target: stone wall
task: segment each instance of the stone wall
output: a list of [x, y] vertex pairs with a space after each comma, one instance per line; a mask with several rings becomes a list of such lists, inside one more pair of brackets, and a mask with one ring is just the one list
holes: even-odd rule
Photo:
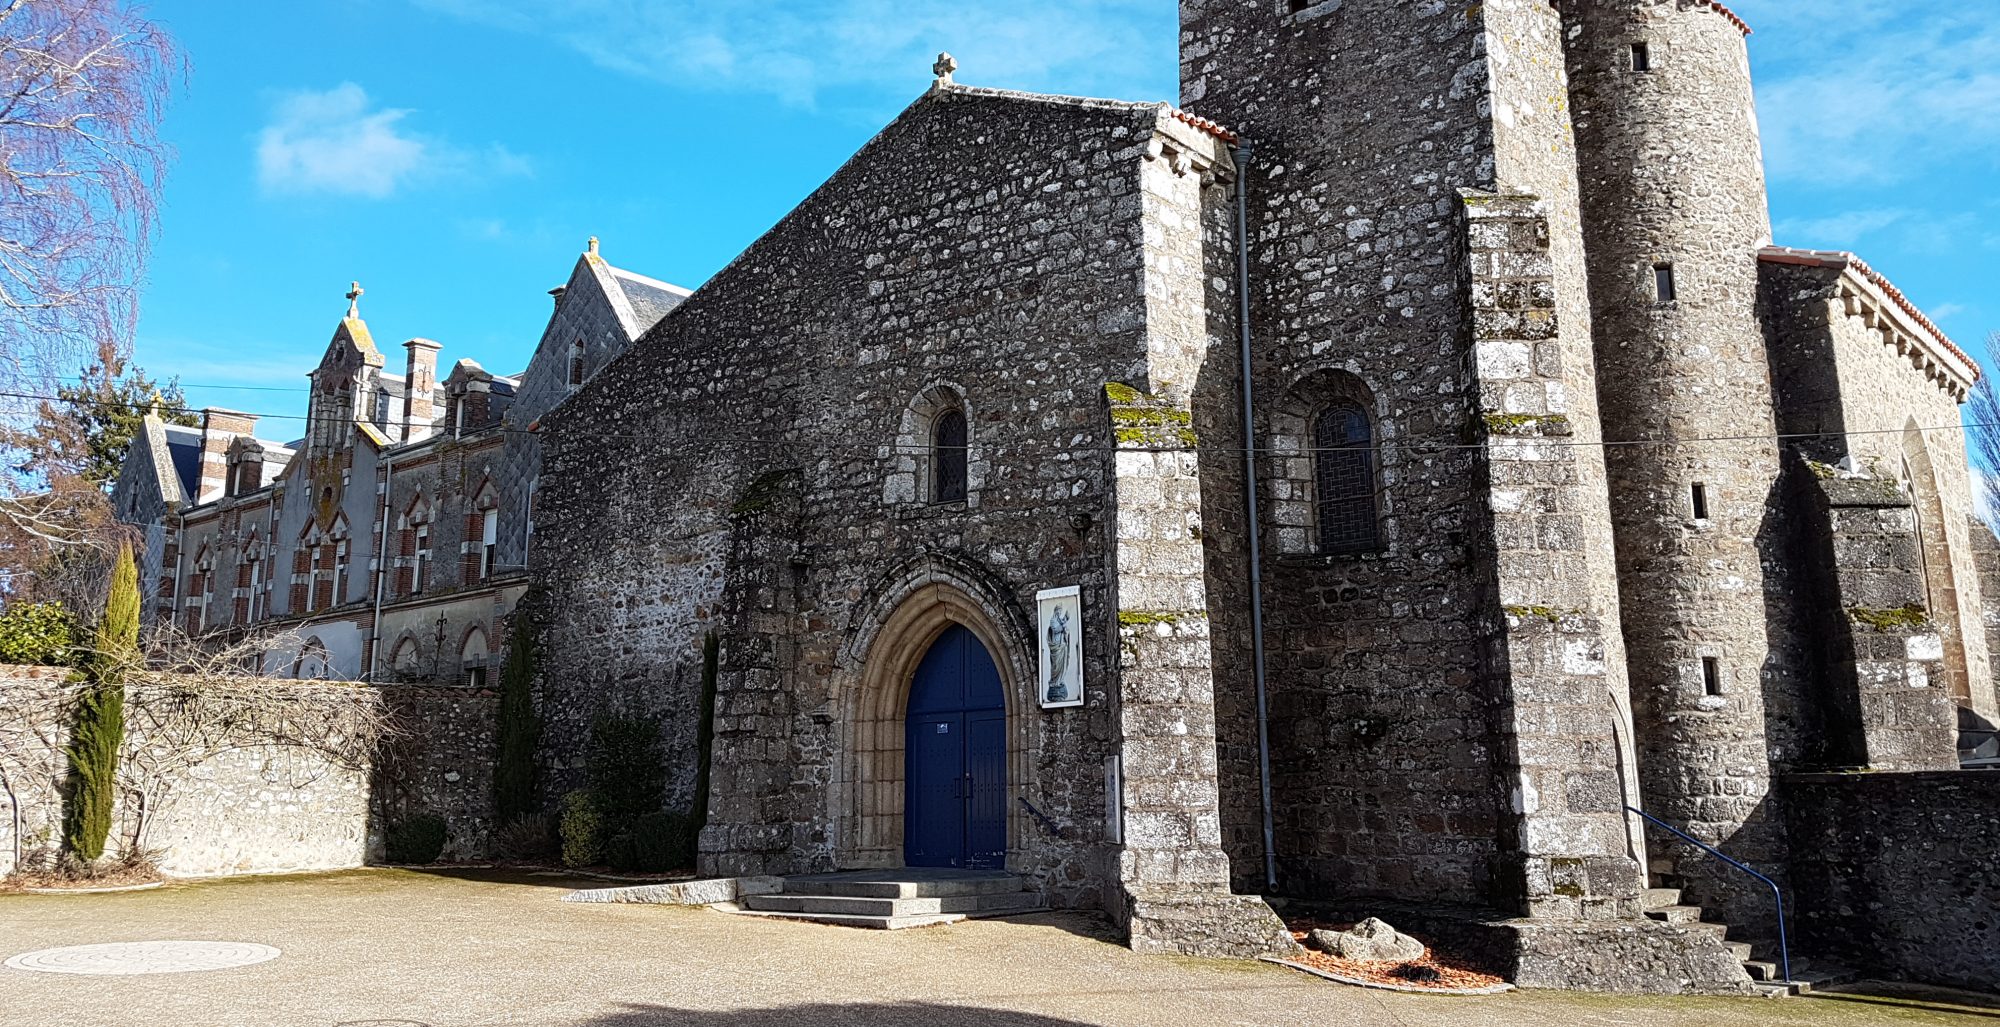
[[1778, 263], [1767, 259], [1761, 269], [1760, 288], [1779, 399], [1779, 431], [1799, 438], [1790, 445], [1815, 461], [1910, 482], [1926, 578], [1927, 607], [1945, 645], [1943, 675], [1950, 693], [1990, 720], [2000, 714], [1988, 652], [1978, 568], [1971, 539], [1972, 491], [1958, 401], [1945, 378], [1915, 366], [1928, 362], [1922, 348], [1896, 331], [1859, 271], [1853, 267]]
[[[429, 811], [446, 817], [448, 832], [445, 859], [485, 856], [489, 846], [494, 703], [492, 693], [265, 680], [273, 695], [351, 691], [354, 703], [384, 703], [394, 729], [377, 758], [355, 761], [260, 730], [205, 731], [200, 749], [184, 744], [194, 734], [158, 725], [180, 723], [171, 712], [181, 692], [158, 685], [136, 684], [127, 690], [128, 736], [108, 853], [119, 854], [134, 845], [157, 853], [160, 866], [169, 875], [194, 877], [339, 869], [359, 866], [380, 855], [383, 832], [406, 817]], [[69, 726], [61, 697], [63, 674], [44, 668], [0, 667], [0, 766], [12, 807], [0, 812], [0, 874], [12, 870], [17, 838], [23, 854], [58, 846]]]
[[1866, 973], [1896, 979], [1992, 991], [2000, 974], [2000, 851], [1992, 843], [1992, 826], [2000, 821], [2000, 773], [1977, 771], [1794, 776], [1783, 781], [1794, 854], [1791, 892], [1795, 952], [1837, 961]]
[[1881, 770], [1957, 769], [1956, 710], [1942, 671], [1945, 653], [1938, 627], [1929, 615], [1916, 512], [1903, 484], [1894, 478], [1864, 475], [1802, 460], [1798, 479], [1806, 484], [1801, 525], [1814, 542], [1808, 564], [1815, 569], [1816, 634], [1821, 641], [1821, 702], [1817, 711], [1825, 740], [1819, 751], [1822, 766], [1855, 766]]
[[[774, 873], [902, 864], [903, 702], [914, 661], [950, 622], [969, 626], [994, 658], [1008, 693], [1008, 868], [1032, 877], [1054, 904], [1119, 906], [1121, 863], [1107, 761], [1134, 735], [1202, 728], [1213, 686], [1201, 666], [1170, 662], [1145, 687], [1187, 695], [1174, 709], [1121, 709], [1120, 608], [1201, 611], [1206, 598], [1176, 578], [1136, 596], [1112, 582], [1126, 556], [1113, 454], [1121, 435], [1105, 395], [1106, 382], [1167, 396], [1189, 436], [1187, 404], [1208, 376], [1210, 227], [1227, 209], [1214, 175], [1223, 144], [1160, 105], [1071, 100], [947, 86], [918, 101], [793, 213], [544, 419], [544, 461], [531, 558], [549, 587], [540, 697], [552, 793], [576, 785], [592, 719], [606, 712], [662, 718], [672, 766], [669, 806], [690, 806], [701, 636], [715, 630], [721, 649], [710, 817], [700, 845], [703, 872]], [[1035, 699], [1034, 593], [1064, 584], [1082, 588], [1085, 706], [1043, 711]], [[949, 405], [967, 414], [969, 487], [964, 500], [929, 501], [929, 420]], [[1169, 568], [1199, 586], [1197, 478], [1158, 469], [1149, 487], [1180, 535]], [[1213, 793], [1175, 792], [1162, 781], [1158, 796], [1177, 808], [1141, 807], [1148, 831], [1178, 824], [1188, 838], [1214, 831]], [[1186, 865], [1219, 888], [1220, 851]]]

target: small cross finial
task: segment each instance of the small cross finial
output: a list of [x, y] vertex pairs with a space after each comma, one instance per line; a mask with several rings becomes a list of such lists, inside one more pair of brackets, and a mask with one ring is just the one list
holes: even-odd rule
[[953, 84], [953, 75], [959, 67], [957, 60], [947, 52], [941, 52], [932, 68], [936, 77], [935, 86], [947, 86]]
[[357, 281], [350, 283], [350, 290], [345, 296], [349, 301], [349, 306], [346, 315], [347, 319], [358, 319], [358, 301], [364, 295], [365, 291]]

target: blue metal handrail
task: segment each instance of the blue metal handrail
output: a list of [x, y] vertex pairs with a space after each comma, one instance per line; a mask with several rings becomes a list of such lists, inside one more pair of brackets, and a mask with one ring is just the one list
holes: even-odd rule
[[1792, 978], [1789, 956], [1784, 904], [1780, 887], [1768, 877], [1644, 810], [1626, 806], [1627, 811], [1638, 815], [1736, 868], [1754, 877], [1769, 887], [1773, 893], [1777, 912], [1778, 938], [1780, 946], [1781, 968], [1786, 983], [1792, 983]]
[[1681, 839], [1699, 847], [1707, 853], [1770, 886], [1770, 896], [1778, 902], [1778, 967], [1784, 971], [1784, 983], [1792, 983], [1792, 949], [1784, 934], [1784, 891], [1778, 891], [1778, 883], [1721, 853], [1723, 851], [1646, 811], [1627, 806], [1628, 813], [1635, 813], [1679, 835]]
[[1059, 838], [1067, 840], [1069, 836], [1069, 832], [1037, 807], [1024, 796], [1017, 796], [1019, 801], [1041, 825], [1046, 831]]

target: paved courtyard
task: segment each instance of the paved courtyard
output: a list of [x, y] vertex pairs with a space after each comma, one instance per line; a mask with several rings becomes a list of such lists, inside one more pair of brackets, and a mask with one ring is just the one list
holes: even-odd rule
[[249, 943], [282, 949], [279, 958], [233, 969], [151, 976], [79, 976], [0, 968], [0, 1025], [420, 1027], [513, 1025], [752, 1027], [1169, 1025], [1383, 1024], [1423, 1027], [1770, 1024], [1995, 1024], [2000, 1010], [1925, 1008], [1843, 996], [1784, 1000], [1641, 1000], [1537, 992], [1476, 999], [1400, 995], [1348, 988], [1268, 965], [1139, 957], [1106, 939], [1101, 921], [1076, 914], [1051, 914], [889, 934], [724, 915], [701, 909], [559, 903], [573, 882], [521, 875], [439, 875], [377, 870], [322, 876], [230, 880], [100, 896], [0, 895], [0, 959], [58, 946], [179, 940]]

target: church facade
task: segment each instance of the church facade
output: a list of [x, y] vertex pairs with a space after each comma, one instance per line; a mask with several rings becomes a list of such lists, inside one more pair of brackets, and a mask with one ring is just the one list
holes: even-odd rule
[[[659, 717], [676, 764], [674, 806], [692, 807], [702, 639], [721, 640], [704, 874], [769, 874], [922, 864], [998, 866], [1030, 877], [1052, 904], [1107, 909], [1142, 949], [1243, 953], [1270, 944], [1277, 923], [1257, 895], [1350, 896], [1495, 909], [1517, 918], [1525, 978], [1726, 991], [1743, 977], [1715, 934], [1645, 919], [1649, 891], [1671, 886], [1758, 938], [1761, 895], [1635, 813], [1640, 809], [1782, 879], [1788, 861], [1779, 778], [1795, 769], [1955, 769], [1957, 719], [1994, 717], [1984, 597], [1958, 411], [1979, 370], [1887, 280], [1854, 256], [1772, 246], [1742, 21], [1709, 0], [1505, 0], [1470, 7], [1382, 0], [1182, 0], [1182, 106], [1022, 94], [957, 85], [946, 57], [934, 85], [828, 182], [540, 424], [545, 453], [534, 545], [550, 789], [572, 788], [593, 717]], [[1080, 701], [1050, 702], [1051, 663], [1074, 644]]]

